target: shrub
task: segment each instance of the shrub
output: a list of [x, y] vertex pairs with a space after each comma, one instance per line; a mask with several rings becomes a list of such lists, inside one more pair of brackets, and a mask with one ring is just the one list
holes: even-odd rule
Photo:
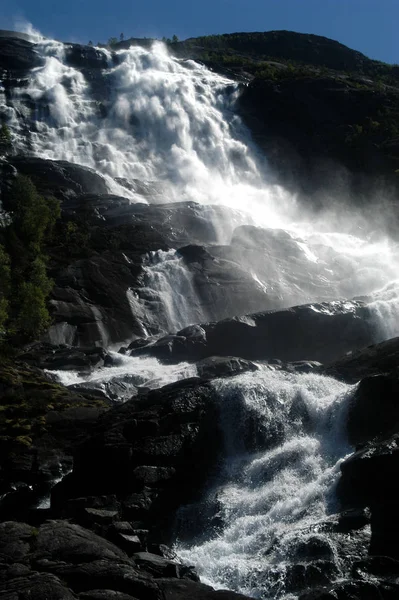
[[0, 336], [4, 339], [16, 341], [25, 341], [36, 338], [49, 326], [51, 321], [47, 306], [47, 299], [53, 285], [47, 274], [47, 257], [45, 253], [46, 244], [51, 240], [55, 224], [60, 215], [60, 205], [53, 197], [45, 198], [39, 194], [31, 179], [18, 175], [7, 198], [6, 203], [12, 217], [11, 221], [2, 231], [4, 246], [0, 245]]

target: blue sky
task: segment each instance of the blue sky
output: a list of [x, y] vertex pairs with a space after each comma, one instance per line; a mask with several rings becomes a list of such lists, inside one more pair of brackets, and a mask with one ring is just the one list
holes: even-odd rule
[[265, 31], [275, 29], [284, 29], [322, 35], [335, 39], [376, 59], [399, 63], [399, 38], [397, 34], [399, 23], [399, 0], [195, 0], [103, 0], [0, 0], [0, 29], [17, 29], [17, 23], [25, 19], [44, 34], [65, 41], [93, 42], [104, 41], [123, 32], [126, 37], [170, 37], [175, 34], [182, 39], [197, 35], [243, 31]]

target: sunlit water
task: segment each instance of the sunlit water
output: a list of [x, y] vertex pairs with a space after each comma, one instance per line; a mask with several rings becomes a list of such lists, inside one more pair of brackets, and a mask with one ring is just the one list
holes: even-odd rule
[[[289, 232], [291, 255], [282, 244], [273, 257], [265, 250], [259, 251], [260, 263], [273, 262], [280, 289], [287, 290], [287, 297], [306, 301], [363, 296], [376, 326], [376, 341], [399, 334], [398, 248], [378, 228], [345, 213], [337, 216], [332, 209], [317, 217], [298, 205], [297, 199], [274, 180], [266, 162], [253, 143], [235, 108], [240, 91], [238, 85], [194, 62], [171, 58], [162, 44], [156, 43], [152, 50], [135, 47], [112, 54], [101, 49], [108, 67], [95, 75], [97, 92], [93, 81], [82, 72], [66, 64], [66, 49], [61, 43], [41, 39], [35, 48], [45, 59], [44, 66], [32, 70], [26, 88], [15, 89], [12, 100], [5, 98], [4, 87], [0, 84], [0, 113], [11, 129], [15, 149], [49, 159], [63, 159], [93, 168], [105, 178], [110, 191], [140, 202], [194, 201], [203, 204], [221, 204], [248, 214], [242, 222]], [[345, 414], [352, 388], [324, 377], [263, 370], [214, 383], [221, 397], [226, 450], [224, 464], [209, 493], [218, 503], [218, 527], [195, 541], [175, 544], [179, 556], [196, 566], [203, 580], [217, 587], [234, 589], [258, 598], [288, 598], [287, 577], [298, 546], [336, 509], [334, 491], [341, 461], [350, 451], [343, 434]], [[144, 257], [144, 284], [141, 291], [125, 290], [134, 315], [150, 313], [152, 303], [157, 304], [160, 329], [175, 331], [186, 325], [206, 319], [207, 315], [197, 301], [192, 277], [175, 251], [159, 251]], [[197, 375], [195, 366], [183, 363], [175, 367], [161, 365], [156, 359], [114, 355], [115, 365], [86, 374], [60, 371], [55, 373], [64, 385], [86, 384], [109, 393], [110, 384], [122, 382], [119, 399], [126, 400], [138, 387], [159, 387], [175, 380]], [[272, 444], [260, 443], [256, 451], [246, 450], [242, 443], [245, 433], [233, 417], [238, 402], [255, 416], [261, 430], [279, 434]], [[157, 183], [158, 194], [150, 200], [115, 178]], [[267, 294], [270, 290], [269, 271], [250, 264], [251, 279]], [[334, 539], [319, 533], [335, 557]], [[219, 222], [221, 242], [229, 243]], [[335, 560], [338, 578], [341, 565]], [[101, 336], [106, 344], [106, 330]]]
[[[237, 103], [240, 93], [239, 85], [195, 62], [171, 57], [162, 43], [155, 43], [151, 50], [135, 47], [112, 53], [104, 49], [98, 49], [106, 68], [92, 69], [90, 73], [67, 65], [68, 48], [59, 42], [42, 39], [35, 32], [36, 50], [43, 57], [44, 65], [31, 70], [27, 86], [15, 89], [11, 100], [0, 91], [0, 114], [10, 126], [15, 150], [50, 159], [63, 159], [92, 168], [105, 177], [110, 191], [140, 202], [151, 201], [114, 178], [155, 182], [159, 191], [151, 200], [158, 202], [190, 200], [203, 204], [220, 204], [241, 211], [243, 222], [288, 231], [302, 256], [296, 257], [286, 256], [283, 246], [279, 252], [286, 260], [284, 264], [265, 253], [265, 261], [275, 262], [278, 280], [270, 281], [270, 272], [254, 269], [253, 278], [266, 293], [274, 286], [284, 305], [321, 299], [350, 298], [357, 295], [367, 295], [391, 285], [397, 278], [399, 263], [397, 246], [381, 234], [381, 211], [375, 210], [373, 218], [368, 222], [341, 206], [334, 212], [334, 198], [329, 200], [328, 210], [316, 216], [283, 187], [276, 184], [266, 160], [257, 149], [248, 131], [237, 114]], [[204, 317], [194, 301], [179, 306], [179, 298], [193, 298], [192, 282], [183, 265], [168, 255], [148, 258], [143, 305], [151, 294], [160, 294], [164, 300], [163, 320], [172, 332]], [[397, 304], [392, 292], [378, 292], [378, 305], [373, 305], [377, 318], [389, 315], [388, 335], [399, 333], [396, 316]], [[220, 241], [227, 242], [223, 224], [218, 223]], [[130, 296], [132, 310], [141, 310], [134, 298]], [[167, 289], [175, 291], [177, 298], [170, 298]], [[108, 333], [104, 331], [102, 337], [106, 343]]]
[[[131, 388], [137, 387], [156, 388], [178, 380], [197, 376], [197, 371], [196, 366], [188, 363], [180, 363], [175, 366], [165, 365], [159, 362], [156, 358], [150, 357], [136, 357], [125, 356], [116, 352], [110, 352], [116, 366], [99, 368], [89, 374], [76, 371], [48, 371], [53, 375], [64, 385], [68, 386], [71, 385], [83, 384], [88, 387], [92, 386], [107, 392], [107, 385], [111, 382], [123, 382]], [[132, 391], [129, 396], [133, 396]]]
[[[314, 540], [315, 536], [329, 546], [338, 574], [340, 569], [331, 535], [323, 534], [321, 526], [337, 508], [334, 492], [341, 461], [351, 450], [345, 439], [345, 416], [352, 388], [329, 378], [316, 375], [303, 375], [261, 371], [214, 383], [222, 401], [222, 425], [225, 437], [225, 465], [208, 493], [208, 501], [217, 499], [218, 511], [218, 524], [214, 531], [205, 531], [205, 541], [184, 544], [177, 542], [175, 549], [183, 560], [195, 565], [203, 581], [221, 589], [228, 588], [259, 598], [285, 598], [290, 592], [287, 588], [287, 574], [292, 564], [301, 559], [298, 550], [309, 539]], [[259, 433], [265, 440], [264, 449], [261, 442], [257, 451], [249, 452], [244, 449], [245, 425], [237, 421], [237, 407], [241, 403], [259, 422]], [[181, 516], [182, 522], [188, 516], [183, 508]], [[267, 448], [267, 439], [274, 440]]]

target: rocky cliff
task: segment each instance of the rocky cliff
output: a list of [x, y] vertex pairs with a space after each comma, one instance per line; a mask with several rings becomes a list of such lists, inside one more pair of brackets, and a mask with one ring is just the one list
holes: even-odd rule
[[[29, 231], [12, 189], [19, 175], [30, 178], [37, 198], [59, 204], [61, 210], [50, 236], [43, 241], [42, 265], [53, 285], [47, 299], [52, 324], [40, 338], [18, 347], [10, 319], [7, 345], [1, 344], [0, 387], [0, 593], [8, 600], [34, 598], [148, 600], [269, 598], [389, 600], [398, 596], [396, 480], [399, 416], [396, 404], [399, 365], [396, 218], [396, 118], [398, 105], [397, 71], [325, 38], [282, 32], [217, 36], [167, 44], [174, 58], [160, 45], [128, 40], [111, 49], [27, 38], [4, 32], [0, 37], [0, 117], [4, 123], [0, 163], [2, 204], [0, 242], [11, 255], [2, 254], [2, 274], [16, 269], [18, 249], [38, 250], [13, 242], [13, 234]], [[391, 189], [389, 224], [372, 192], [384, 185]], [[3, 279], [0, 298], [16, 302]], [[327, 211], [319, 195], [333, 199]], [[360, 218], [357, 206], [368, 207]]]

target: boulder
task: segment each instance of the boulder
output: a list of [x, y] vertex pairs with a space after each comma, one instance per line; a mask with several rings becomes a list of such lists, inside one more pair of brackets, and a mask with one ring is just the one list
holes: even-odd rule
[[385, 438], [397, 432], [399, 428], [399, 375], [398, 370], [386, 375], [368, 376], [361, 380], [350, 402], [347, 420], [348, 439], [352, 446], [360, 446], [376, 438]]
[[100, 590], [91, 590], [87, 592], [83, 592], [79, 595], [79, 599], [84, 600], [137, 600], [133, 596], [120, 592], [114, 590], [110, 590], [104, 589], [105, 590], [98, 589]]
[[6, 583], [0, 583], [0, 591], [1, 597], [5, 600], [28, 600], [42, 600], [45, 598], [48, 600], [76, 600], [76, 596], [65, 584], [60, 578], [48, 573], [43, 573], [31, 572], [18, 577], [7, 579]]
[[232, 376], [249, 371], [256, 371], [260, 368], [254, 362], [236, 357], [224, 357], [212, 356], [196, 362], [196, 368], [199, 377], [203, 379], [210, 379], [222, 377], [223, 378]]
[[19, 355], [19, 359], [42, 369], [51, 370], [67, 370], [89, 371], [94, 368], [112, 364], [112, 358], [105, 349], [97, 346], [91, 347], [82, 347], [76, 348], [64, 345], [56, 345], [45, 343], [34, 343], [25, 347]]
[[116, 494], [122, 505], [121, 515], [125, 520], [141, 522], [140, 529], [149, 529], [156, 534], [158, 542], [168, 539], [168, 531], [173, 521], [174, 510], [199, 494], [212, 469], [216, 464], [223, 443], [218, 417], [218, 396], [213, 387], [196, 378], [177, 382], [134, 398], [112, 410], [108, 418], [101, 418], [97, 432], [75, 451], [73, 472], [52, 490], [52, 504], [55, 509], [66, 511], [66, 499], [85, 495]]
[[105, 179], [94, 170], [83, 166], [65, 161], [59, 161], [51, 160], [30, 156], [15, 156], [8, 158], [8, 161], [22, 174], [33, 178], [40, 193], [53, 196], [61, 200], [87, 193], [107, 194], [108, 188]]
[[377, 344], [371, 345], [349, 353], [339, 359], [326, 367], [325, 372], [326, 374], [343, 380], [349, 383], [355, 383], [365, 377], [373, 375], [377, 375], [390, 372], [399, 366], [399, 338], [393, 338]]
[[376, 555], [382, 555], [398, 559], [399, 555], [397, 541], [399, 534], [399, 522], [396, 499], [397, 487], [396, 477], [399, 466], [399, 436], [397, 433], [390, 438], [371, 442], [362, 449], [356, 452], [341, 464], [342, 477], [339, 488], [340, 495], [345, 504], [356, 506], [369, 506], [371, 511], [371, 532], [370, 553]]
[[148, 346], [132, 350], [130, 354], [150, 354], [165, 361], [174, 362], [185, 360], [193, 361], [211, 356], [236, 356], [251, 360], [279, 359], [286, 362], [295, 361], [312, 361], [329, 362], [349, 351], [366, 346], [374, 339], [375, 333], [372, 323], [367, 319], [368, 307], [360, 301], [334, 301], [336, 302], [302, 305], [279, 311], [270, 311], [232, 318], [213, 323], [204, 323], [197, 327], [195, 335], [187, 336], [187, 329], [179, 331], [175, 336], [167, 336]]

